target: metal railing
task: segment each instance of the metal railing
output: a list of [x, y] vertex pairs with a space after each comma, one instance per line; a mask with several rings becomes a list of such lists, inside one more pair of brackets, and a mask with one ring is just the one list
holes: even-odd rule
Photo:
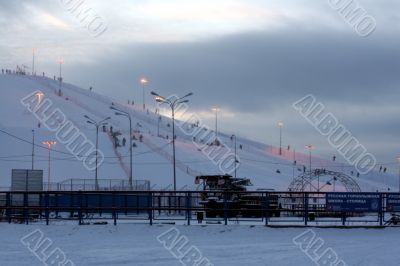
[[[199, 222], [228, 224], [242, 222], [274, 226], [380, 226], [400, 224], [400, 218], [396, 215], [400, 210], [397, 206], [400, 194], [392, 193], [358, 193], [276, 192], [256, 191], [252, 192], [202, 191], [67, 191], [20, 192], [2, 191], [0, 195], [0, 221], [26, 223], [42, 221], [49, 225], [50, 221], [65, 220], [78, 220], [80, 225], [89, 222], [111, 220], [116, 225], [118, 220], [146, 221], [150, 224], [161, 222], [184, 223], [189, 225], [195, 221]], [[351, 199], [351, 203], [346, 205], [337, 205], [336, 197], [340, 199], [348, 194]], [[366, 198], [364, 204], [357, 198]], [[373, 207], [369, 206], [371, 198], [373, 199]]]

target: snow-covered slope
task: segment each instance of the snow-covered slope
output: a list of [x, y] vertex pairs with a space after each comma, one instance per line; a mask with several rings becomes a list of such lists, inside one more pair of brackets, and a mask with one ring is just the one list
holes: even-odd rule
[[[43, 126], [38, 127], [38, 120], [21, 104], [20, 100], [38, 89], [43, 92], [46, 98], [51, 100], [54, 106], [62, 111], [68, 120], [72, 121], [87, 138], [95, 142], [95, 128], [86, 122], [85, 114], [98, 121], [109, 116], [114, 131], [121, 131], [120, 141], [124, 138], [129, 139], [129, 123], [126, 117], [116, 116], [110, 107], [112, 105], [131, 114], [133, 129], [137, 132], [133, 154], [133, 179], [150, 180], [153, 188], [158, 189], [170, 188], [172, 184], [172, 165], [171, 120], [164, 115], [158, 125], [158, 115], [152, 110], [145, 112], [141, 108], [124, 103], [66, 83], [62, 83], [62, 97], [58, 94], [59, 82], [48, 78], [17, 75], [0, 75], [0, 89], [2, 90], [0, 128], [15, 137], [0, 132], [0, 187], [10, 186], [11, 168], [31, 168], [32, 138], [32, 129], [34, 129], [36, 143], [40, 144], [45, 140], [56, 140], [55, 135]], [[308, 166], [308, 155], [285, 150], [283, 156], [278, 156], [278, 148], [242, 138], [237, 137], [238, 154], [241, 163], [238, 172], [238, 176], [251, 178], [255, 188], [270, 188], [280, 190], [286, 190], [293, 177], [301, 174], [303, 165]], [[184, 134], [178, 127], [176, 132], [177, 176], [178, 188], [195, 189], [194, 177], [199, 174], [216, 174], [221, 173], [219, 165], [210, 160], [200, 148], [200, 138], [193, 144], [193, 136]], [[114, 148], [112, 138], [100, 129], [99, 140], [99, 149], [105, 154], [105, 159], [98, 172], [100, 179], [129, 179], [129, 146]], [[63, 144], [57, 143], [52, 154], [51, 182], [59, 182], [68, 178], [94, 179], [94, 171], [87, 170], [82, 163], [71, 155]], [[393, 190], [397, 185], [397, 177], [389, 175], [371, 173], [356, 179], [363, 191], [386, 190], [388, 186]], [[353, 168], [337, 160], [335, 163], [313, 156], [312, 161], [314, 167], [342, 171], [348, 174], [356, 172]], [[44, 170], [47, 178], [48, 151], [39, 147], [35, 147], [35, 168]], [[233, 149], [234, 143], [230, 135], [221, 133], [219, 136], [225, 147]], [[160, 136], [157, 137], [159, 124]], [[204, 129], [205, 134], [212, 132]], [[295, 158], [297, 165], [292, 165]], [[142, 142], [138, 139], [142, 134]]]

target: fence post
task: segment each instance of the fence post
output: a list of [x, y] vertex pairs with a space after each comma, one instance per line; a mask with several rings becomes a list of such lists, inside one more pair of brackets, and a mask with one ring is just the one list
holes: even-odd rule
[[8, 193], [6, 193], [6, 214], [8, 222], [9, 223], [11, 223], [11, 195], [8, 191]]
[[304, 212], [305, 226], [309, 225], [308, 224], [308, 217], [309, 219], [308, 215], [309, 199], [309, 194], [306, 192], [305, 191], [303, 195], [304, 199]]
[[47, 192], [45, 195], [45, 211], [46, 225], [49, 225], [49, 195]]
[[227, 225], [228, 223], [228, 206], [227, 197], [227, 193], [226, 191], [222, 192], [224, 193], [224, 210], [223, 208], [224, 214], [224, 224]]
[[264, 202], [263, 206], [265, 210], [264, 210], [265, 226], [268, 226], [269, 220], [269, 195], [270, 194], [266, 193]]
[[[82, 219], [83, 221], [82, 216], [82, 194], [80, 191], [78, 194], [79, 207], [78, 212], [79, 225], [82, 225], [83, 224]], [[72, 203], [72, 200], [71, 201]]]
[[23, 213], [25, 222], [25, 224], [29, 224], [28, 209], [28, 194], [25, 192], [23, 195], [23, 211], [24, 209]]
[[149, 219], [150, 225], [153, 225], [153, 221], [152, 208], [152, 193], [150, 190], [148, 193], [147, 202]]
[[191, 196], [191, 192], [188, 192], [186, 199], [187, 216], [187, 221], [189, 226], [191, 222], [191, 207], [192, 203], [191, 201], [192, 197]]
[[113, 223], [115, 227], [117, 224], [117, 216], [115, 202], [115, 194], [114, 192], [110, 192], [112, 193], [112, 207]]
[[384, 201], [385, 195], [387, 198], [387, 194], [382, 196], [382, 194], [380, 194], [381, 207], [379, 215], [379, 218], [380, 226], [383, 226], [384, 212]]

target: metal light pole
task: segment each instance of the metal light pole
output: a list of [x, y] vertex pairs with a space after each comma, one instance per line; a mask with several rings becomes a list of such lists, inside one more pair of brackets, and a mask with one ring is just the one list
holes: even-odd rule
[[174, 191], [176, 191], [176, 160], [175, 141], [175, 108], [181, 104], [189, 102], [189, 100], [183, 100], [183, 99], [192, 95], [193, 95], [193, 93], [189, 93], [186, 95], [180, 98], [173, 100], [166, 98], [154, 92], [151, 92], [152, 95], [156, 96], [156, 101], [162, 104], [164, 103], [169, 105], [171, 109], [172, 113], [172, 134], [173, 154], [173, 173]]
[[108, 123], [104, 121], [106, 121], [112, 118], [108, 117], [102, 120], [97, 122], [88, 116], [86, 115], [84, 116], [87, 120], [88, 118], [87, 123], [90, 124], [94, 125], [96, 129], [96, 149], [95, 153], [96, 159], [95, 178], [95, 190], [97, 191], [99, 190], [98, 177], [98, 141], [99, 127], [102, 126], [107, 125]]
[[44, 93], [40, 92], [38, 92], [35, 94], [38, 99], [38, 103], [39, 101], [38, 105], [40, 105], [41, 104], [42, 98], [44, 95]]
[[50, 183], [51, 177], [50, 179], [51, 173], [51, 150], [53, 146], [57, 144], [57, 142], [55, 141], [42, 141], [43, 144], [48, 146], [48, 191], [50, 191]]
[[140, 81], [141, 87], [142, 85], [143, 99], [143, 110], [147, 109], [146, 108], [145, 101], [145, 87], [148, 83], [148, 80], [145, 78], [141, 78]]
[[113, 106], [112, 106], [109, 108], [115, 111], [115, 115], [128, 117], [127, 118], [129, 119], [129, 131], [130, 149], [129, 147], [130, 155], [130, 169], [129, 184], [131, 191], [133, 188], [133, 181], [132, 162], [132, 121], [131, 116], [129, 113], [116, 108]]
[[64, 62], [63, 58], [62, 60], [61, 58], [59, 61], [59, 90], [61, 91], [59, 91], [61, 94], [62, 82], [62, 65]]
[[35, 75], [35, 48], [33, 48], [32, 51], [32, 76]]
[[160, 128], [161, 116], [158, 116], [157, 132], [157, 137], [160, 137]]
[[[310, 178], [309, 176], [310, 182], [309, 180], [310, 184], [310, 193], [311, 191], [312, 185], [311, 180], [312, 182], [312, 151], [315, 147], [314, 145], [310, 144], [308, 145], [306, 145], [306, 149], [310, 150], [309, 151], [309, 166]], [[318, 185], [318, 191], [319, 189], [319, 183]]]
[[284, 122], [279, 122], [278, 125], [280, 132], [280, 143], [279, 154], [281, 157], [282, 153], [282, 129], [284, 124], [282, 123]]
[[232, 135], [232, 139], [234, 139], [234, 144], [235, 160], [235, 169], [234, 176], [236, 179], [237, 175], [237, 162], [238, 164], [237, 155], [237, 142], [236, 135]]
[[35, 145], [35, 132], [33, 128], [32, 131], [32, 167], [31, 167], [33, 171], [34, 169], [34, 157], [35, 153], [34, 155], [35, 151], [34, 149]]
[[220, 112], [220, 108], [218, 107], [214, 107], [211, 109], [215, 114], [215, 127], [216, 139], [216, 143], [218, 139], [218, 113]]

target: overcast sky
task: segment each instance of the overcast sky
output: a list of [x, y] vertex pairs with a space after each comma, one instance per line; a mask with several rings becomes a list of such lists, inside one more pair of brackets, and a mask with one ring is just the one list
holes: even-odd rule
[[[165, 95], [192, 93], [190, 109], [201, 116], [205, 125], [213, 126], [213, 116], [210, 110], [213, 106], [221, 107], [219, 129], [275, 145], [279, 143], [278, 121], [284, 122], [283, 143], [302, 151], [307, 143], [316, 144], [316, 154], [331, 156], [336, 153], [319, 133], [292, 108], [292, 103], [308, 94], [312, 94], [381, 162], [394, 163], [396, 156], [400, 155], [400, 122], [399, 118], [400, 82], [400, 0], [357, 0], [359, 5], [376, 20], [376, 30], [367, 37], [361, 37], [331, 6], [328, 0], [150, 0], [122, 0], [116, 1], [86, 0], [83, 5], [99, 15], [108, 28], [95, 38], [66, 5], [79, 0], [1, 0], [0, 5], [0, 57], [1, 67], [15, 68], [17, 64], [31, 65], [32, 48], [36, 48], [36, 70], [51, 75], [57, 75], [59, 57], [64, 59], [63, 72], [64, 80], [87, 89], [92, 85], [95, 91], [123, 100], [134, 99], [136, 103], [141, 103], [141, 89], [137, 81], [143, 76], [149, 79], [148, 91], [153, 90]], [[148, 93], [146, 101], [152, 100]]]

